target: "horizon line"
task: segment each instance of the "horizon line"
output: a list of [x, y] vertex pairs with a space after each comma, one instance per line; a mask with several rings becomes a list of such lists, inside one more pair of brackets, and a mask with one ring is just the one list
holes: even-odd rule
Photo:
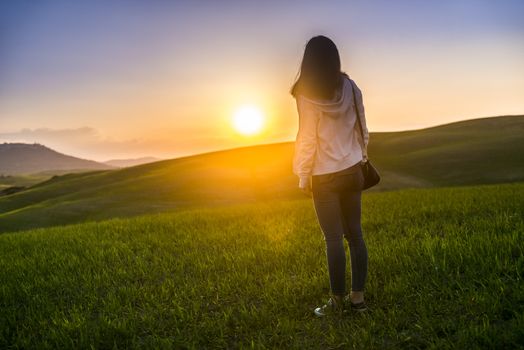
[[[8, 142], [0, 140], [0, 144], [17, 144], [36, 145], [40, 145], [67, 156], [71, 156], [80, 159], [91, 161], [102, 164], [104, 164], [110, 161], [119, 160], [132, 160], [151, 157], [152, 158], [158, 158], [155, 161], [136, 165], [137, 166], [154, 163], [155, 162], [166, 161], [180, 159], [216, 153], [243, 149], [252, 147], [274, 145], [289, 143], [295, 142], [294, 140], [290, 140], [274, 142], [264, 142], [251, 145], [227, 148], [215, 149], [198, 153], [194, 153], [166, 158], [153, 155], [137, 156], [126, 158], [118, 157], [114, 157], [107, 160], [95, 160], [91, 158], [87, 158], [76, 156], [56, 150], [38, 142], [29, 143], [19, 142]], [[478, 120], [513, 117], [524, 117], [524, 114], [511, 114], [507, 115], [491, 116], [466, 119], [425, 127], [393, 131], [369, 131], [370, 134], [402, 133], [407, 132], [419, 131], [442, 127], [450, 125], [470, 122]]]

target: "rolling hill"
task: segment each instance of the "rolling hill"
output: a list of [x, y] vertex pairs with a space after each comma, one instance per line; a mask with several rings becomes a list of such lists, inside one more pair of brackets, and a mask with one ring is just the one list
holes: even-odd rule
[[77, 171], [113, 169], [113, 167], [107, 164], [99, 163], [94, 161], [82, 159], [60, 153], [55, 151], [40, 144], [10, 143], [4, 143], [0, 145], [0, 174], [8, 175], [32, 174], [47, 171], [62, 171], [66, 170], [70, 172]]
[[142, 158], [124, 159], [116, 159], [108, 160], [103, 163], [113, 167], [119, 167], [119, 168], [135, 166], [143, 164], [150, 163], [158, 161], [162, 160], [161, 159], [154, 157], [140, 157]]
[[[210, 205], [254, 201], [278, 198], [294, 198], [302, 196], [296, 187], [297, 181], [291, 170], [293, 143], [283, 143], [240, 148], [163, 161], [112, 171], [99, 171], [59, 176], [21, 192], [0, 198], [0, 232], [136, 215], [146, 213], [167, 211], [205, 204]], [[374, 191], [419, 187], [432, 187], [499, 183], [524, 181], [524, 116], [505, 116], [464, 121], [420, 130], [371, 134], [370, 157], [382, 173], [383, 181]]]

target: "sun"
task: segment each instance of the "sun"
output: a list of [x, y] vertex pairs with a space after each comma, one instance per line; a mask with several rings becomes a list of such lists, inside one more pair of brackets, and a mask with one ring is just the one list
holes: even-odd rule
[[233, 126], [239, 134], [248, 135], [253, 135], [258, 133], [262, 130], [264, 122], [264, 117], [263, 113], [260, 109], [255, 106], [251, 105], [245, 105], [238, 108], [235, 112], [233, 118]]

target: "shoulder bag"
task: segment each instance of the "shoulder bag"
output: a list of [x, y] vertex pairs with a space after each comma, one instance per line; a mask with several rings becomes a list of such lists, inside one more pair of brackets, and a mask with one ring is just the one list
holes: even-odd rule
[[355, 108], [357, 116], [357, 120], [360, 132], [362, 143], [361, 143], [363, 154], [365, 158], [361, 163], [364, 179], [364, 183], [363, 190], [367, 189], [374, 186], [380, 182], [380, 176], [376, 168], [374, 167], [369, 159], [367, 159], [367, 155], [366, 146], [364, 142], [364, 134], [361, 121], [358, 105], [355, 92], [355, 87], [352, 83], [352, 90], [354, 101]]

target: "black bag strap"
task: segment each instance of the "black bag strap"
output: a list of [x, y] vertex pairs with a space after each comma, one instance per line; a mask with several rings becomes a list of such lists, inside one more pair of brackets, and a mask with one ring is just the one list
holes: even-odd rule
[[352, 93], [353, 95], [355, 108], [357, 117], [357, 121], [359, 128], [361, 139], [362, 154], [365, 159], [367, 160], [367, 148], [364, 141], [364, 134], [360, 116], [358, 103], [356, 98], [355, 87], [355, 86], [352, 80], [350, 80], [352, 89]]

